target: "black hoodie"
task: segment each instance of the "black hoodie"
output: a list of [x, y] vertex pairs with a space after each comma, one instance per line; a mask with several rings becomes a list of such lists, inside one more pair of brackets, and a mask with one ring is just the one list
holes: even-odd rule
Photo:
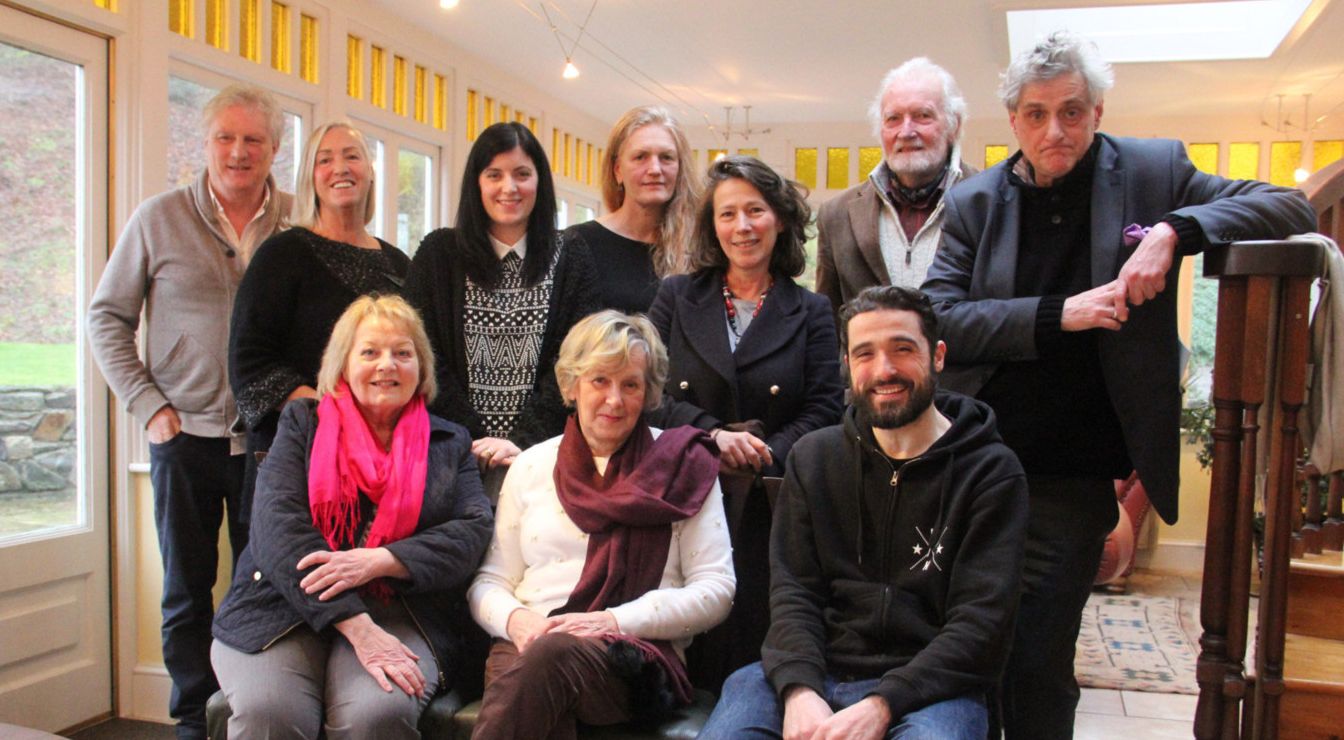
[[959, 394], [938, 392], [934, 404], [952, 425], [925, 453], [899, 468], [877, 447], [870, 427], [858, 421], [854, 407], [848, 409], [841, 425], [818, 430], [801, 438], [793, 447], [774, 514], [771, 538], [771, 624], [762, 652], [764, 671], [781, 698], [787, 686], [800, 683], [821, 693], [826, 675], [841, 681], [881, 678], [875, 693], [886, 699], [894, 722], [906, 714], [943, 700], [984, 692], [997, 682], [1006, 658], [1018, 598], [1028, 507], [1025, 475], [1016, 457], [1001, 441], [989, 406]]

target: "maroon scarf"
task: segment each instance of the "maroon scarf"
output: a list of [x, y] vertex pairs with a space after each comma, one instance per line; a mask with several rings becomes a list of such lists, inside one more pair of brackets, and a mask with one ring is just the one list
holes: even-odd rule
[[[672, 523], [693, 517], [700, 511], [718, 476], [718, 456], [710, 437], [692, 426], [666, 430], [655, 440], [642, 418], [622, 447], [609, 459], [605, 475], [598, 474], [592, 453], [580, 429], [575, 415], [570, 415], [560, 444], [554, 474], [558, 498], [566, 513], [579, 529], [590, 535], [583, 571], [567, 602], [551, 614], [590, 612], [624, 604], [660, 587], [669, 552]], [[625, 635], [611, 635], [607, 641], [625, 640], [638, 646], [647, 660], [655, 660], [662, 666], [675, 695], [684, 704], [691, 700], [691, 686], [685, 668], [667, 640], [647, 641]]]

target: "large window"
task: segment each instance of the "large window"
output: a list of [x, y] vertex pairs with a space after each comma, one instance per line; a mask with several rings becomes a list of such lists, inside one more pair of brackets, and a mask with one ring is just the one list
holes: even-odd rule
[[416, 248], [430, 227], [430, 216], [433, 212], [433, 162], [431, 157], [404, 148], [399, 151], [398, 162], [398, 188], [396, 226], [396, 242], [404, 251], [411, 252]]

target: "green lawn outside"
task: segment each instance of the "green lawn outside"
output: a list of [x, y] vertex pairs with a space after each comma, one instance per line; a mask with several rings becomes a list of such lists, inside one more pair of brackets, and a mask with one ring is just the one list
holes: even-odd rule
[[0, 342], [0, 385], [74, 386], [77, 381], [75, 344], [49, 344]]

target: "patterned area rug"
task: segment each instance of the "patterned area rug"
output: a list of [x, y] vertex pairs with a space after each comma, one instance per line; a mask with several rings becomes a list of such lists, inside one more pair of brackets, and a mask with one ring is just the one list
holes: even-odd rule
[[1092, 593], [1084, 610], [1075, 660], [1075, 672], [1079, 685], [1084, 687], [1167, 693], [1198, 694], [1195, 672], [1200, 624], [1194, 614], [1197, 605], [1173, 597], [1133, 596]]

